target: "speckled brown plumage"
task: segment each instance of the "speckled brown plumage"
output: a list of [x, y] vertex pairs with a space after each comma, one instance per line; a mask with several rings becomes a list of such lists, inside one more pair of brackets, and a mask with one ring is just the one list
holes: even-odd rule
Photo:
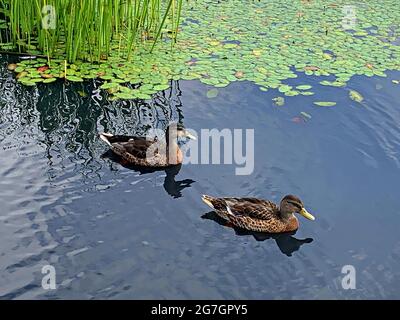
[[[177, 146], [175, 140], [173, 146], [169, 146], [163, 141], [158, 141], [158, 139], [147, 139], [143, 137], [134, 137], [118, 135], [114, 135], [102, 133], [100, 135], [101, 139], [109, 145], [112, 151], [131, 164], [139, 166], [161, 168], [182, 163], [183, 155], [179, 147]], [[151, 153], [151, 158], [146, 155], [150, 147], [154, 148]]]
[[[286, 212], [282, 213], [277, 205], [270, 201], [254, 198], [247, 198], [227, 197], [219, 198], [203, 195], [202, 200], [208, 205], [215, 210], [216, 214], [234, 226], [252, 231], [260, 232], [277, 233], [288, 232], [297, 230], [299, 226], [297, 218], [291, 213]], [[297, 197], [291, 196], [286, 196], [283, 201], [283, 204], [290, 203], [302, 203]]]

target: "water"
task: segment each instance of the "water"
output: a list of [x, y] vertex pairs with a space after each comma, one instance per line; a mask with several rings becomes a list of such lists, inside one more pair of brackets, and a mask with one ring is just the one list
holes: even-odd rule
[[[365, 102], [361, 105], [349, 99], [347, 89], [319, 87], [315, 96], [286, 98], [285, 107], [273, 106], [272, 98], [279, 95], [274, 91], [263, 92], [250, 83], [234, 83], [220, 91], [215, 99], [206, 98], [207, 86], [195, 81], [173, 82], [173, 89], [159, 95], [152, 103], [108, 102], [96, 89], [97, 83], [66, 85], [59, 83], [34, 89], [19, 86], [6, 68], [6, 60], [3, 55], [0, 72], [0, 267], [0, 297], [8, 299], [80, 298], [245, 299], [399, 298], [400, 276], [400, 253], [398, 196], [400, 131], [398, 125], [400, 118], [400, 86], [392, 84], [391, 79], [400, 79], [400, 73], [389, 72], [388, 79], [356, 77], [347, 86], [364, 94]], [[143, 134], [151, 128], [164, 128], [169, 120], [181, 120], [186, 126], [199, 132], [201, 128], [255, 129], [255, 169], [250, 176], [235, 176], [235, 165], [185, 165], [174, 171], [138, 172], [125, 167], [113, 159], [96, 134], [101, 131], [117, 132], [121, 134]], [[262, 238], [247, 234], [240, 234], [209, 219], [209, 211], [199, 198], [203, 193], [214, 195], [237, 195], [263, 197], [278, 202], [284, 194], [298, 194], [317, 219], [313, 222], [300, 218], [300, 228], [296, 234]], [[41, 288], [41, 267], [49, 263], [56, 268], [57, 289], [47, 291]], [[343, 290], [341, 269], [344, 265], [353, 265], [356, 270], [356, 290]], [[339, 101], [335, 108], [319, 108], [312, 105], [312, 101]], [[303, 110], [313, 117], [305, 123], [296, 119]], [[316, 85], [319, 78], [310, 82]]]

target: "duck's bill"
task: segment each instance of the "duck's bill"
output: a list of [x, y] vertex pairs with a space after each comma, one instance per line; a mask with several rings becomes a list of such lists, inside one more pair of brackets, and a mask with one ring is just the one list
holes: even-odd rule
[[193, 140], [197, 140], [196, 136], [193, 135], [187, 131], [186, 130], [185, 135], [186, 137]]
[[299, 213], [304, 217], [310, 220], [314, 221], [315, 219], [315, 217], [311, 214], [304, 208], [299, 212]]

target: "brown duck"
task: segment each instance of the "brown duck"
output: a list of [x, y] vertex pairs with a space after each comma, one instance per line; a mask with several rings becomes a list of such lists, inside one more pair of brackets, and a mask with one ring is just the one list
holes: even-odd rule
[[227, 197], [219, 198], [203, 195], [202, 200], [208, 205], [215, 210], [216, 214], [235, 227], [257, 232], [276, 233], [291, 232], [297, 230], [299, 226], [299, 222], [294, 213], [298, 213], [310, 220], [315, 220], [314, 216], [307, 212], [301, 200], [297, 197], [293, 195], [287, 195], [281, 201], [279, 207], [271, 201], [254, 198], [245, 198]]
[[100, 133], [100, 138], [109, 145], [112, 151], [123, 158], [124, 160], [133, 165], [144, 167], [161, 168], [181, 164], [183, 160], [183, 154], [178, 144], [178, 138], [184, 137], [193, 139], [197, 139], [187, 131], [182, 125], [174, 123], [168, 126], [166, 131], [165, 138], [160, 140], [157, 137], [149, 139], [145, 137], [118, 135], [114, 135], [107, 133]]

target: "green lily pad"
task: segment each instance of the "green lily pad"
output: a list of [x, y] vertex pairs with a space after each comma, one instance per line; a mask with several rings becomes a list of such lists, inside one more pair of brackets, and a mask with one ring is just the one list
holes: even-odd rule
[[142, 81], [142, 79], [138, 78], [135, 78], [131, 79], [128, 81], [129, 83], [134, 85], [135, 84], [140, 84]]
[[71, 75], [68, 75], [67, 78], [67, 80], [74, 82], [83, 82], [83, 78]]
[[31, 78], [30, 81], [33, 82], [37, 83], [42, 82], [43, 82], [44, 79], [42, 78]]
[[285, 99], [282, 97], [277, 97], [272, 99], [274, 102], [276, 106], [283, 106], [285, 103]]
[[300, 85], [295, 87], [297, 88], [295, 89], [302, 90], [308, 90], [312, 88], [312, 86], [310, 85]]
[[21, 66], [16, 67], [14, 70], [16, 73], [19, 73], [25, 70], [25, 67]]
[[152, 98], [151, 97], [149, 94], [140, 93], [138, 93], [136, 94], [137, 98], [144, 100], [148, 100]]
[[287, 96], [296, 96], [300, 94], [300, 92], [295, 90], [291, 90], [289, 91], [288, 91], [284, 93], [286, 97]]
[[58, 78], [46, 78], [48, 79], [44, 79], [43, 82], [44, 83], [48, 84], [49, 83], [55, 82], [57, 79]]
[[28, 86], [34, 86], [37, 84], [34, 82], [26, 79], [22, 79], [18, 81], [23, 85]]
[[114, 78], [114, 76], [108, 75], [104, 75], [100, 76], [101, 79], [106, 80], [113, 80]]
[[166, 90], [170, 88], [169, 84], [159, 84], [161, 85], [157, 85], [152, 88], [156, 91], [161, 91]]
[[226, 49], [233, 49], [237, 47], [238, 46], [237, 44], [229, 43], [227, 45], [226, 43], [223, 47]]
[[119, 86], [119, 84], [115, 82], [105, 82], [107, 83], [103, 83], [100, 87], [101, 89], [105, 89], [106, 91], [106, 89], [115, 88]]
[[120, 99], [129, 100], [134, 99], [137, 97], [134, 95], [129, 93], [117, 92], [119, 93], [115, 93], [114, 96]]
[[281, 85], [278, 89], [279, 92], [284, 93], [289, 91], [293, 88], [291, 86], [285, 85]]
[[334, 102], [330, 102], [326, 101], [327, 102], [322, 101], [318, 101], [313, 103], [316, 105], [322, 107], [329, 107], [334, 106], [338, 103]]
[[350, 90], [349, 95], [350, 99], [352, 99], [354, 101], [361, 103], [364, 99], [362, 95], [358, 92], [354, 90]]
[[214, 88], [209, 90], [208, 90], [206, 94], [207, 98], [213, 98], [217, 97], [219, 93], [218, 89]]
[[346, 83], [341, 81], [331, 81], [323, 80], [325, 81], [321, 81], [320, 84], [326, 86], [342, 87], [346, 85]]

